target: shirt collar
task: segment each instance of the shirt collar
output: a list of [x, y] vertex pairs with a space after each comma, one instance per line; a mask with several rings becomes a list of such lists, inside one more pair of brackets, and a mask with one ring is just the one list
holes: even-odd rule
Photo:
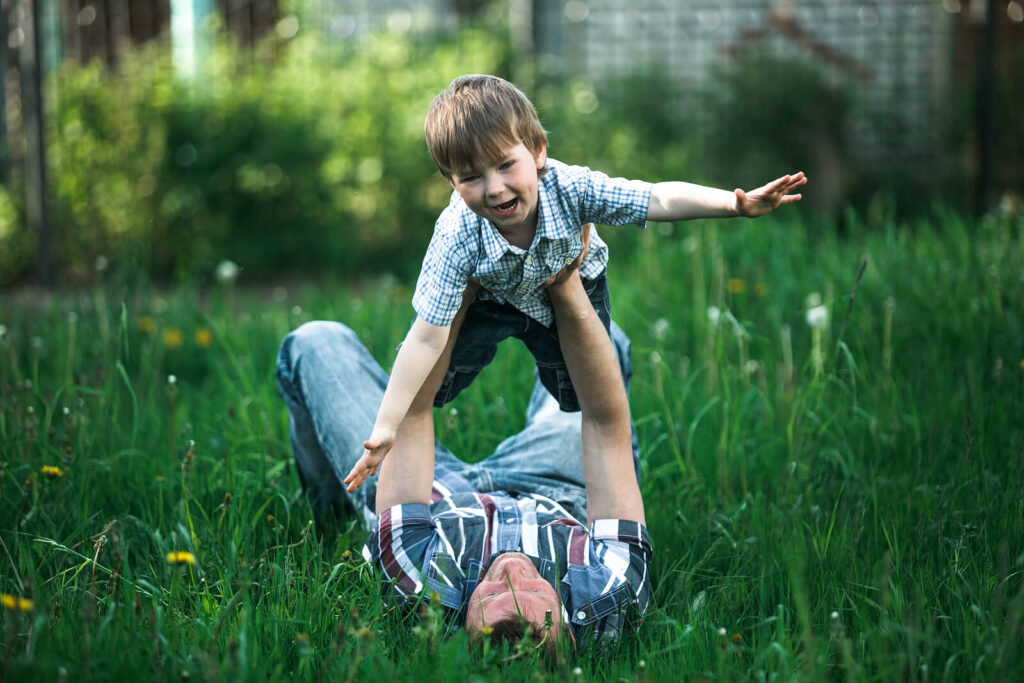
[[538, 216], [537, 235], [541, 238], [552, 240], [568, 239], [572, 237], [572, 232], [565, 216], [558, 209], [556, 172], [550, 166], [547, 173], [538, 181]]
[[478, 217], [483, 245], [489, 260], [496, 262], [509, 250], [511, 245], [501, 235], [493, 224], [488, 220], [482, 217]]

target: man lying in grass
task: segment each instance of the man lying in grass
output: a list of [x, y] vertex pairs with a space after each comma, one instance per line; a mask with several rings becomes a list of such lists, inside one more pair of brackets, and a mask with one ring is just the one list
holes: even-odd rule
[[[629, 339], [612, 323], [610, 337], [589, 300], [577, 270], [571, 269], [548, 289], [560, 328], [568, 330], [565, 353], [574, 381], [591, 383], [581, 391], [581, 413], [565, 413], [538, 380], [533, 390], [523, 431], [503, 441], [492, 455], [478, 464], [465, 464], [434, 439], [432, 402], [448, 363], [456, 332], [420, 390], [377, 477], [351, 493], [341, 483], [363, 451], [362, 440], [371, 425], [389, 378], [350, 329], [338, 323], [309, 322], [287, 336], [280, 349], [276, 376], [290, 412], [290, 430], [297, 470], [320, 523], [333, 524], [346, 508], [361, 515], [370, 533], [363, 553], [399, 598], [415, 599], [425, 591], [435, 591], [457, 625], [464, 625], [472, 639], [489, 632], [492, 638], [519, 640], [527, 632], [553, 651], [555, 644], [612, 638], [635, 626], [649, 602], [651, 550], [636, 473], [639, 456], [632, 437], [626, 389], [631, 373]], [[456, 331], [476, 290], [471, 283], [454, 324]]]

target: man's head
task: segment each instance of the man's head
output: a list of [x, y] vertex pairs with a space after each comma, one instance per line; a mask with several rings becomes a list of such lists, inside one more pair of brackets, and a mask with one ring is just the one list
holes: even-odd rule
[[429, 151], [440, 172], [451, 182], [453, 174], [472, 170], [484, 164], [497, 164], [509, 148], [521, 143], [537, 158], [545, 151], [547, 140], [535, 109], [527, 97], [512, 84], [496, 76], [473, 74], [457, 78], [432, 102], [426, 118], [425, 133]]
[[[465, 627], [471, 639], [477, 639], [487, 631], [494, 638], [509, 641], [522, 640], [528, 626], [537, 642], [547, 636], [545, 644], [551, 653], [555, 645], [566, 633], [571, 640], [572, 634], [562, 618], [561, 602], [553, 587], [539, 574], [531, 561], [522, 553], [506, 553], [497, 557], [480, 580], [468, 601]], [[545, 625], [547, 614], [550, 614], [550, 626]]]

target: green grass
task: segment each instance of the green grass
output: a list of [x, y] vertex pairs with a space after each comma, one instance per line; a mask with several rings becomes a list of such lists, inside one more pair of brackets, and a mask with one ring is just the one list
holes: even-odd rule
[[[206, 291], [119, 284], [51, 296], [3, 296], [0, 360], [0, 592], [32, 599], [31, 612], [1, 611], [0, 677], [5, 680], [114, 679], [337, 680], [514, 680], [571, 678], [645, 680], [1020, 680], [1024, 675], [1020, 644], [1024, 622], [1024, 222], [1019, 216], [975, 223], [946, 213], [910, 226], [848, 220], [845, 235], [788, 211], [784, 222], [714, 222], [652, 227], [644, 235], [612, 235], [611, 285], [614, 316], [632, 337], [635, 368], [631, 400], [643, 450], [643, 490], [654, 551], [652, 607], [639, 634], [604, 652], [584, 650], [576, 661], [546, 667], [531, 653], [492, 652], [471, 659], [462, 634], [446, 640], [432, 606], [406, 613], [388, 608], [359, 552], [364, 535], [355, 524], [330, 543], [317, 536], [290, 461], [286, 413], [272, 380], [276, 346], [287, 331], [309, 318], [338, 319], [353, 327], [387, 368], [408, 323], [410, 288], [393, 282]], [[528, 354], [510, 343], [476, 384], [438, 419], [438, 431], [458, 456], [477, 460], [520, 425], [532, 375]], [[812, 291], [829, 308], [830, 323], [816, 338], [804, 319]], [[178, 550], [195, 553], [195, 566], [172, 567], [165, 555]], [[213, 343], [204, 348], [195, 334], [208, 329]], [[41, 467], [60, 466], [64, 476], [49, 478]], [[708, 320], [709, 305], [722, 310], [716, 326]]]

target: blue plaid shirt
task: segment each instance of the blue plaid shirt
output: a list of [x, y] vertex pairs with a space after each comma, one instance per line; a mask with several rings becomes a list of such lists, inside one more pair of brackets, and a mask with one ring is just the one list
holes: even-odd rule
[[[632, 223], [645, 228], [651, 189], [650, 183], [608, 176], [584, 167], [570, 166], [549, 158], [545, 176], [538, 181], [538, 217], [536, 235], [530, 248], [525, 250], [510, 244], [489, 221], [472, 212], [456, 192], [438, 220], [423, 263], [413, 299], [413, 307], [419, 317], [436, 326], [450, 326], [460, 306], [468, 278], [478, 278], [483, 288], [479, 296], [512, 305], [540, 323], [550, 326], [554, 318], [547, 293], [539, 287], [549, 278], [574, 260], [582, 251], [581, 229], [584, 224], [623, 225]], [[579, 271], [584, 278], [594, 279], [606, 271], [609, 249], [593, 229], [589, 251]]]
[[644, 524], [618, 519], [595, 520], [587, 527], [556, 502], [539, 495], [511, 496], [503, 492], [479, 493], [462, 475], [437, 465], [431, 504], [400, 504], [383, 511], [363, 551], [364, 558], [380, 570], [394, 597], [413, 600], [427, 590], [437, 592], [443, 605], [454, 613], [456, 625], [464, 625], [466, 606], [479, 581], [496, 557], [505, 552], [521, 552], [529, 558], [543, 578], [559, 592], [564, 619], [578, 639], [607, 640], [634, 629], [649, 605], [652, 546]]

